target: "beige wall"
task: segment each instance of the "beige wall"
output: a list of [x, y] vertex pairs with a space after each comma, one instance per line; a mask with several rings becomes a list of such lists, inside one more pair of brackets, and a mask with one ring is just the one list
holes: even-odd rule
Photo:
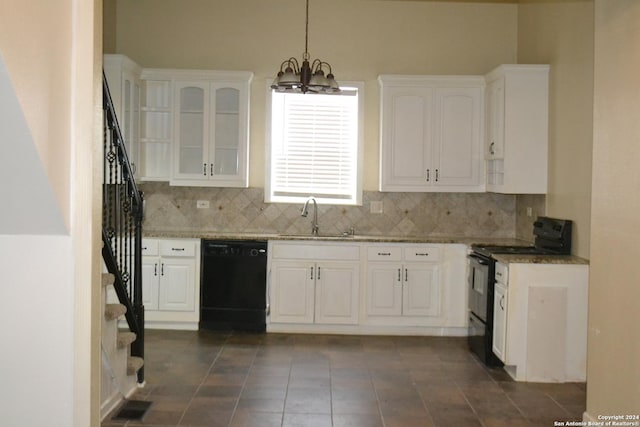
[[[376, 190], [378, 183], [378, 129], [379, 99], [377, 75], [384, 74], [484, 74], [499, 64], [516, 61], [517, 19], [517, 4], [354, 0], [324, 0], [310, 3], [309, 50], [312, 58], [320, 58], [331, 63], [337, 79], [365, 81], [365, 148], [364, 190]], [[292, 56], [300, 58], [304, 49], [304, 2], [300, 0], [119, 0], [117, 6], [117, 52], [127, 55], [145, 67], [199, 68], [249, 70], [256, 74], [252, 88], [250, 186], [262, 188], [264, 181], [264, 130], [266, 81], [271, 82], [282, 60]]]
[[593, 0], [529, 0], [521, 3], [518, 8], [518, 63], [550, 63], [549, 177], [549, 189], [546, 198], [546, 213], [550, 216], [572, 219], [574, 224], [573, 253], [584, 258], [590, 258], [591, 163], [592, 159], [593, 121], [592, 101], [593, 97]]
[[594, 139], [594, 150], [591, 243], [591, 269], [588, 350], [588, 382], [587, 411], [590, 416], [624, 414], [638, 414], [640, 407], [640, 333], [638, 319], [638, 304], [640, 300], [640, 247], [638, 240], [640, 233], [640, 167], [640, 103], [638, 79], [640, 72], [640, 3], [636, 0], [596, 0], [595, 5]]
[[[0, 374], [1, 425], [58, 425], [83, 427], [99, 425], [99, 398], [96, 394], [100, 365], [99, 300], [100, 292], [100, 182], [92, 179], [99, 174], [101, 146], [101, 96], [100, 90], [102, 0], [7, 0], [0, 7], [0, 49], [20, 111], [28, 129], [2, 152], [3, 162], [22, 162], [18, 145], [30, 144], [40, 157], [20, 165], [26, 170], [43, 171], [47, 178], [39, 184], [46, 191], [53, 192], [57, 204], [39, 206], [44, 215], [61, 215], [65, 224], [61, 229], [45, 230], [41, 236], [38, 224], [19, 234], [0, 235], [0, 268], [9, 286], [0, 286], [0, 335], [5, 349]], [[1, 181], [0, 192], [3, 198], [20, 187], [21, 182]], [[0, 109], [7, 107], [7, 99], [0, 99]], [[18, 206], [3, 206], [3, 210], [18, 210]]]
[[68, 189], [70, 177], [70, 161], [69, 154], [71, 137], [69, 128], [71, 99], [69, 95], [71, 89], [70, 68], [71, 62], [72, 18], [70, 11], [72, 1], [68, 0], [54, 2], [45, 0], [25, 2], [17, 0], [11, 0], [3, 2], [0, 16], [0, 26], [4, 40], [1, 46], [3, 56], [41, 161], [51, 184], [66, 226], [70, 226], [70, 195]]

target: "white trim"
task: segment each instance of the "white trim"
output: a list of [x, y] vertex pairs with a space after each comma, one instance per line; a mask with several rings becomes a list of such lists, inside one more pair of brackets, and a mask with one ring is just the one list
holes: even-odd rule
[[[363, 190], [364, 137], [364, 111], [365, 107], [364, 100], [364, 82], [350, 81], [342, 81], [341, 86], [347, 88], [356, 88], [358, 95], [358, 143], [356, 157], [356, 188], [355, 199], [351, 199], [347, 201], [336, 198], [318, 198], [318, 204], [333, 204], [340, 205], [342, 204], [362, 206]], [[271, 125], [272, 117], [271, 113], [272, 97], [271, 80], [265, 80], [265, 110], [266, 114], [265, 125], [265, 168], [264, 191], [266, 203], [301, 203], [305, 201], [307, 197], [291, 197], [286, 200], [280, 199], [271, 199], [271, 166], [272, 162], [271, 149], [271, 139], [272, 129]], [[312, 193], [307, 196], [313, 196]]]

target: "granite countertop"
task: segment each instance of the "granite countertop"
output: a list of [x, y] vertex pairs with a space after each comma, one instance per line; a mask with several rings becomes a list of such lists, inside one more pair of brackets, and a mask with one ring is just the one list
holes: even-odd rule
[[313, 236], [309, 234], [265, 233], [218, 232], [202, 231], [164, 231], [144, 230], [144, 238], [191, 238], [219, 240], [270, 240], [293, 241], [318, 241], [363, 242], [402, 243], [431, 243], [435, 244], [452, 243], [471, 245], [472, 244], [503, 245], [520, 245], [527, 246], [532, 243], [523, 240], [510, 238], [476, 237], [448, 236], [433, 236], [427, 235], [423, 236], [383, 235], [364, 235], [358, 234], [345, 236], [336, 234]]
[[502, 263], [515, 263], [550, 264], [589, 264], [589, 260], [573, 255], [542, 255], [520, 254], [494, 254], [493, 258]]
[[[301, 234], [218, 232], [190, 230], [177, 231], [157, 230], [145, 230], [144, 238], [190, 238], [220, 240], [265, 240], [298, 241], [355, 242], [386, 243], [416, 243], [449, 244], [461, 244], [470, 245], [474, 244], [489, 245], [515, 245], [530, 246], [531, 242], [519, 239], [511, 238], [477, 237], [447, 236], [419, 236], [361, 235], [357, 234], [348, 236], [338, 235], [324, 235], [316, 236]], [[498, 261], [504, 263], [589, 264], [587, 259], [571, 255], [541, 255], [519, 254], [496, 254], [492, 256]]]

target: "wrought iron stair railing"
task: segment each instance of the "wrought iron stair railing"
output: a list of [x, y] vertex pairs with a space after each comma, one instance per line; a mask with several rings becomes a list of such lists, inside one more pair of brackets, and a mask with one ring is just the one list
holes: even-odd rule
[[[122, 133], [119, 126], [106, 78], [103, 72], [103, 108], [104, 112], [103, 143], [104, 154], [102, 236], [103, 243], [102, 256], [108, 271], [115, 276], [114, 288], [120, 303], [128, 309], [125, 316], [130, 331], [135, 333], [137, 338], [131, 345], [131, 356], [144, 358], [144, 308], [142, 300], [142, 226], [144, 203], [143, 194], [138, 190]], [[137, 379], [140, 384], [144, 381], [144, 367], [138, 371]]]

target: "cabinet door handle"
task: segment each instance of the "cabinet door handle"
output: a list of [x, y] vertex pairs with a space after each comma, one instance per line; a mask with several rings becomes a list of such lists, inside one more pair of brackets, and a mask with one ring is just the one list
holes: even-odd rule
[[161, 266], [161, 276], [164, 276], [164, 263], [162, 263]]
[[317, 271], [317, 280], [320, 280], [321, 278], [321, 268], [322, 267], [318, 266]]
[[207, 165], [205, 162], [203, 165], [203, 175], [206, 176], [207, 174]]
[[503, 295], [502, 294], [499, 304], [500, 306], [503, 311], [505, 310], [504, 303], [505, 296]]
[[430, 180], [430, 171], [428, 168], [426, 171], [426, 181], [429, 182]]
[[154, 265], [154, 276], [156, 276], [158, 275], [157, 272], [158, 274], [157, 269], [158, 265], [156, 262]]
[[212, 162], [210, 165], [210, 176], [213, 176], [214, 174], [214, 165]]
[[310, 279], [313, 280], [314, 278], [314, 267], [312, 267], [314, 266], [310, 267]]
[[435, 181], [438, 182], [439, 178], [439, 170], [437, 169], [435, 169]]
[[408, 270], [409, 269], [405, 268], [405, 282], [408, 282]]
[[494, 147], [495, 146], [495, 142], [491, 142], [489, 150], [491, 155], [495, 154]]
[[401, 268], [398, 268], [398, 282], [401, 282]]

